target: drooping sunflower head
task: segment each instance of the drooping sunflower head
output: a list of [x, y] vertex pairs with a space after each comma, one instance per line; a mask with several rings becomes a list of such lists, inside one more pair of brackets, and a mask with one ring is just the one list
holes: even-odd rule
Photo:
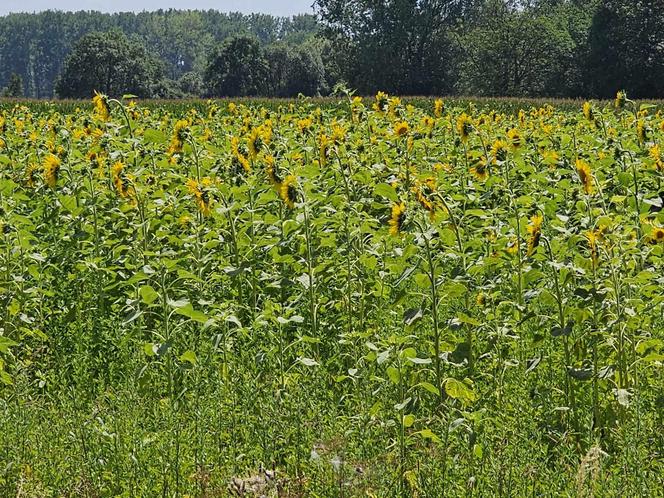
[[391, 216], [388, 223], [390, 228], [389, 229], [389, 233], [393, 236], [397, 236], [401, 231], [406, 220], [406, 205], [402, 202], [394, 203], [391, 209]]
[[429, 177], [422, 181], [418, 181], [413, 188], [418, 202], [429, 214], [432, 221], [435, 217], [438, 206], [434, 197], [437, 188], [435, 177]]
[[583, 105], [583, 114], [585, 118], [589, 121], [592, 121], [594, 118], [594, 112], [593, 107], [591, 102], [586, 101]]
[[491, 151], [494, 163], [502, 163], [507, 160], [508, 152], [508, 146], [506, 142], [502, 140], [498, 139], [498, 140], [494, 141], [492, 145]]
[[375, 97], [374, 110], [381, 112], [385, 111], [389, 105], [390, 100], [388, 95], [382, 91], [378, 91]]
[[513, 128], [507, 132], [507, 136], [511, 145], [514, 149], [516, 149], [520, 148], [523, 142], [522, 143], [522, 138], [520, 133], [517, 129]]
[[281, 185], [283, 181], [279, 174], [274, 156], [269, 155], [264, 157], [265, 165], [265, 171], [267, 175], [269, 181], [279, 193], [281, 189]]
[[543, 215], [537, 214], [532, 216], [530, 222], [527, 229], [530, 236], [529, 238], [528, 245], [527, 255], [529, 256], [533, 254], [538, 246], [541, 236], [541, 231], [543, 220]]
[[209, 216], [211, 212], [212, 197], [209, 191], [209, 188], [213, 183], [211, 179], [206, 177], [199, 182], [193, 179], [187, 179], [186, 185], [189, 192], [194, 198], [196, 205], [203, 216]]
[[662, 156], [660, 145], [656, 144], [649, 149], [649, 157], [654, 161], [655, 167], [659, 172], [664, 172], [664, 159]]
[[108, 103], [108, 97], [105, 95], [96, 91], [92, 100], [94, 107], [94, 115], [103, 121], [107, 121], [110, 117], [110, 111]]
[[576, 159], [576, 169], [584, 189], [584, 192], [589, 195], [593, 193], [593, 178], [591, 169], [589, 164], [581, 159]]
[[627, 101], [627, 96], [625, 90], [621, 90], [617, 92], [614, 104], [617, 109], [622, 109], [625, 105]]
[[240, 165], [242, 169], [245, 173], [251, 173], [251, 165], [247, 157], [238, 137], [235, 136], [231, 138], [231, 150], [233, 158], [239, 169]]
[[175, 123], [171, 140], [168, 151], [170, 155], [179, 154], [183, 151], [184, 143], [186, 138], [186, 134], [188, 130], [189, 123], [187, 120], [181, 119]]
[[637, 121], [637, 137], [640, 143], [644, 143], [645, 142], [647, 138], [647, 134], [648, 130], [645, 122], [642, 118]]
[[456, 128], [459, 135], [463, 141], [466, 141], [473, 129], [473, 121], [466, 113], [462, 113], [457, 119], [456, 124]]
[[121, 161], [117, 161], [111, 168], [112, 180], [117, 192], [120, 197], [124, 198], [128, 197], [130, 193], [128, 185], [128, 181], [124, 173], [125, 165]]
[[54, 189], [57, 183], [61, 164], [60, 158], [52, 154], [50, 154], [45, 157], [43, 164], [43, 171], [44, 179], [47, 185]]
[[279, 193], [282, 200], [288, 208], [293, 209], [298, 199], [297, 178], [293, 175], [289, 175], [282, 181]]
[[434, 103], [434, 116], [439, 119], [442, 115], [444, 107], [444, 103], [442, 99], [436, 99]]
[[596, 267], [598, 263], [599, 259], [598, 244], [600, 240], [602, 234], [601, 230], [590, 230], [584, 233], [587, 240], [589, 251], [590, 249], [591, 259], [594, 267]]
[[489, 174], [489, 170], [488, 166], [487, 161], [485, 161], [483, 157], [478, 157], [475, 162], [474, 166], [470, 168], [470, 173], [476, 177], [480, 181], [484, 181], [488, 178]]

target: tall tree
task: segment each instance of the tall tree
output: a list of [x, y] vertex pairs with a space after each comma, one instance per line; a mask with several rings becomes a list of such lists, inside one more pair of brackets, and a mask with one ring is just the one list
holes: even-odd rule
[[206, 69], [204, 78], [210, 95], [219, 97], [252, 96], [259, 95], [265, 91], [268, 68], [267, 62], [263, 56], [259, 43], [255, 38], [241, 36], [230, 39], [210, 53], [208, 65]]
[[80, 39], [64, 63], [63, 70], [56, 84], [56, 93], [63, 98], [82, 98], [91, 96], [95, 90], [114, 96], [120, 96], [127, 93], [134, 94], [140, 97], [151, 97], [150, 87], [159, 80], [161, 72], [160, 64], [145, 48], [141, 43], [129, 40], [124, 34], [118, 31], [89, 33]]
[[590, 92], [599, 97], [611, 97], [619, 89], [626, 89], [632, 97], [664, 97], [664, 0], [603, 0], [593, 19], [590, 35], [590, 49], [587, 78]]
[[336, 53], [344, 61], [339, 63], [349, 84], [365, 93], [382, 89], [394, 92], [415, 94], [447, 92], [452, 86], [450, 75], [450, 45], [448, 37], [448, 29], [462, 14], [468, 2], [461, 0], [395, 0], [387, 1], [365, 0], [316, 0], [314, 4], [325, 34], [332, 43]]

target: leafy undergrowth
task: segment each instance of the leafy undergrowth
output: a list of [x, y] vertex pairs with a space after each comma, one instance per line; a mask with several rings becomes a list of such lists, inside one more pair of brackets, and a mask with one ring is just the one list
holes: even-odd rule
[[621, 94], [612, 105], [587, 104], [574, 110], [543, 105], [516, 112], [499, 106], [463, 106], [431, 100], [414, 107], [381, 93], [374, 99], [347, 98], [332, 106], [303, 101], [266, 107], [255, 103], [200, 103], [188, 110], [95, 97], [93, 113], [50, 105], [5, 107], [0, 122], [0, 488], [2, 496], [333, 496], [663, 496], [664, 227], [662, 198], [664, 120], [655, 107], [635, 104]]

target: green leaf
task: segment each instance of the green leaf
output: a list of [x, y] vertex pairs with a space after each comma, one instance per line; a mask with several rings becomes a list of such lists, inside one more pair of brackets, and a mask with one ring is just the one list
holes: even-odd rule
[[145, 285], [139, 288], [139, 294], [143, 302], [148, 305], [152, 304], [159, 296], [158, 292], [150, 285]]
[[477, 400], [476, 395], [473, 390], [468, 387], [465, 383], [460, 381], [453, 378], [447, 378], [444, 384], [445, 392], [452, 398], [460, 400], [465, 403], [471, 403]]
[[393, 384], [399, 384], [400, 380], [400, 373], [398, 369], [390, 366], [386, 370], [388, 377]]
[[379, 183], [374, 189], [374, 194], [377, 196], [386, 198], [394, 202], [398, 202], [399, 200], [396, 190], [391, 185], [384, 183]]
[[5, 354], [9, 352], [9, 348], [12, 347], [16, 346], [19, 344], [14, 341], [4, 336], [0, 336], [0, 352]]
[[197, 363], [197, 357], [194, 351], [188, 350], [179, 357], [180, 362], [187, 362], [195, 366]]
[[181, 307], [176, 307], [176, 313], [189, 318], [197, 322], [202, 323], [206, 323], [210, 318], [202, 312], [194, 309], [191, 303], [187, 303], [187, 304]]

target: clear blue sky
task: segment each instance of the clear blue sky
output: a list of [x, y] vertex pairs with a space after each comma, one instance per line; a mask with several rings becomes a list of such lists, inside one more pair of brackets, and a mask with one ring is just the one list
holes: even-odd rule
[[246, 13], [257, 12], [283, 16], [301, 13], [310, 13], [313, 0], [0, 0], [0, 16], [12, 12], [36, 12], [50, 9], [67, 11], [88, 10], [96, 10], [104, 12], [111, 12], [152, 10], [173, 8], [178, 9], [216, 9], [224, 12], [237, 11]]

